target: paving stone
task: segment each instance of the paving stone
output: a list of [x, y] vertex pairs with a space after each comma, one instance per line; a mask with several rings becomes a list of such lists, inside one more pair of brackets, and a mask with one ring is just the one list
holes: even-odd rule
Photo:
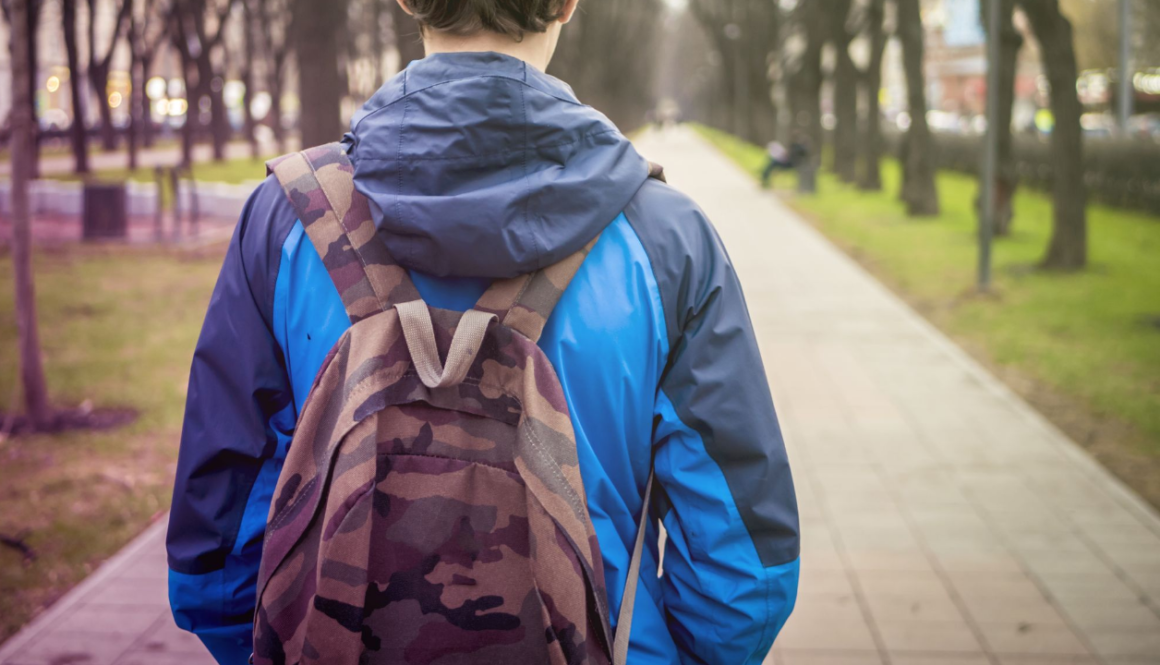
[[15, 654], [11, 658], [3, 660], [4, 665], [112, 665], [117, 658], [131, 646], [136, 636], [128, 633], [108, 634], [85, 632], [79, 632], [69, 626], [63, 626], [55, 630], [47, 631], [26, 648]]
[[935, 550], [935, 557], [939, 567], [949, 573], [1020, 573], [1023, 569], [1018, 560], [1008, 554], [1000, 552], [943, 551]]
[[810, 651], [782, 650], [776, 652], [775, 661], [776, 665], [880, 665], [884, 662], [878, 652], [870, 651], [839, 653], [832, 653]]
[[799, 582], [799, 595], [817, 594], [834, 595], [848, 595], [852, 597], [854, 592], [848, 574], [843, 570], [828, 570], [806, 569], [804, 565]]
[[1058, 609], [1045, 598], [1023, 597], [1004, 597], [984, 595], [968, 595], [961, 598], [972, 618], [978, 622], [991, 622], [1015, 625], [1047, 625], [1066, 626], [1067, 622]]
[[1160, 655], [1160, 631], [1153, 629], [1136, 629], [1117, 627], [1111, 628], [1094, 628], [1085, 630], [1085, 634], [1096, 652], [1103, 657], [1155, 657]]
[[876, 648], [867, 624], [854, 597], [840, 595], [828, 596], [810, 595], [801, 597], [798, 604], [775, 644], [783, 649], [792, 650], [861, 651], [871, 651]]
[[171, 653], [176, 654], [196, 655], [205, 653], [205, 648], [199, 639], [191, 633], [180, 629], [174, 622], [171, 614], [168, 613], [156, 622], [149, 630], [142, 634], [135, 647], [139, 651], [155, 654]]
[[1025, 599], [1032, 600], [1045, 598], [1044, 594], [1032, 579], [1023, 572], [1003, 573], [947, 572], [948, 577], [959, 595], [967, 600], [982, 598]]
[[861, 573], [878, 572], [933, 572], [933, 568], [925, 554], [919, 551], [894, 551], [886, 549], [865, 549], [854, 551], [848, 551], [847, 556], [850, 567]]
[[201, 653], [196, 654], [182, 653], [157, 653], [145, 651], [132, 651], [119, 658], [114, 665], [218, 665], [213, 657], [203, 648]]
[[940, 595], [866, 594], [866, 601], [876, 621], [925, 622], [941, 623], [959, 621], [963, 619], [962, 613], [946, 593]]
[[1008, 622], [996, 623], [981, 621], [977, 623], [990, 650], [998, 654], [1047, 655], [1056, 656], [1085, 656], [1091, 654], [1070, 627], [1053, 623], [1047, 624], [1023, 622], [1016, 623]]
[[74, 631], [109, 636], [125, 635], [136, 636], [145, 632], [160, 618], [169, 612], [167, 608], [152, 606], [105, 605], [96, 603], [80, 605], [64, 616], [58, 624], [62, 629], [66, 626]]
[[[1101, 665], [1101, 661], [1091, 656], [1063, 656], [1059, 655], [1045, 656], [998, 654], [997, 659], [1001, 665]], [[1113, 665], [1112, 663], [1104, 661], [1103, 665]], [[1116, 665], [1129, 665], [1124, 663]]]
[[1052, 596], [1059, 599], [1074, 598], [1087, 601], [1127, 599], [1138, 595], [1124, 581], [1110, 571], [1089, 573], [1040, 573], [1039, 580]]
[[155, 579], [139, 579], [120, 577], [102, 586], [99, 591], [87, 595], [82, 601], [83, 605], [106, 606], [115, 605], [168, 608], [168, 594], [166, 585], [159, 585]]
[[970, 655], [935, 653], [920, 653], [916, 654], [892, 653], [890, 662], [894, 665], [991, 665], [991, 660], [984, 654]]
[[1113, 600], [1078, 598], [1065, 598], [1059, 600], [1062, 612], [1082, 631], [1086, 632], [1093, 629], [1112, 628], [1150, 630], [1160, 633], [1160, 616], [1140, 600]]
[[983, 653], [981, 645], [963, 620], [947, 621], [903, 621], [881, 620], [875, 615], [875, 623], [886, 647], [891, 654], [908, 652], [970, 654]]
[[857, 577], [858, 583], [865, 594], [872, 595], [900, 595], [910, 597], [940, 598], [947, 594], [947, 586], [938, 574], [931, 570], [924, 571], [876, 571], [858, 572]]

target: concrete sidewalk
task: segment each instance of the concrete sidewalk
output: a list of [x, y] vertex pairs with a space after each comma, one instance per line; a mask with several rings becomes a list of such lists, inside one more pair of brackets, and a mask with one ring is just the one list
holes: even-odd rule
[[[180, 163], [182, 155], [180, 144], [171, 141], [151, 148], [141, 148], [138, 155], [140, 168], [173, 167]], [[99, 149], [99, 141], [90, 142], [89, 164], [90, 170], [95, 172], [128, 168], [128, 153], [124, 148], [109, 153]], [[41, 177], [46, 178], [74, 173], [75, 161], [71, 153], [54, 152], [41, 155], [40, 162]], [[226, 145], [225, 156], [227, 160], [250, 158], [252, 154], [249, 143], [235, 139]], [[195, 166], [213, 161], [212, 146], [204, 143], [194, 145], [193, 158]], [[277, 155], [277, 146], [272, 142], [266, 141], [259, 144], [261, 155]], [[0, 177], [6, 178], [11, 176], [11, 159], [2, 159], [0, 163]], [[298, 141], [296, 137], [287, 141], [287, 150], [297, 149]]]
[[[1160, 664], [1160, 517], [985, 371], [738, 169], [689, 131], [645, 135], [639, 146], [648, 157], [666, 165], [672, 183], [698, 200], [718, 226], [744, 283], [793, 461], [803, 521], [803, 577], [798, 607], [767, 661], [776, 665], [873, 664], [991, 665]], [[163, 526], [158, 524], [0, 650], [0, 665], [44, 663], [136, 664], [209, 663], [198, 642], [176, 630], [165, 608]]]

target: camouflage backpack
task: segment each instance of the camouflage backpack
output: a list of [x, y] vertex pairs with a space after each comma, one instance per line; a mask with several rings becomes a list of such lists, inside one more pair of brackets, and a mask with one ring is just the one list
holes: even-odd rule
[[462, 314], [428, 307], [378, 236], [365, 198], [354, 190], [352, 165], [341, 146], [334, 144], [283, 157], [270, 163], [340, 294], [352, 324], [324, 361], [306, 401], [271, 506], [260, 569], [254, 631], [254, 663], [561, 664], [625, 663], [645, 520], [642, 514], [615, 639], [611, 633], [601, 555], [587, 508], [568, 408], [556, 372], [536, 343], [551, 312], [596, 240], [560, 263], [528, 275], [494, 282], [473, 309]]

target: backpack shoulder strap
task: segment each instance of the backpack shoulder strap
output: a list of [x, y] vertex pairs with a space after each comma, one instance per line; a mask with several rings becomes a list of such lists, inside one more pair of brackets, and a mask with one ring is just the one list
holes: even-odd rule
[[384, 242], [378, 237], [367, 199], [354, 189], [353, 166], [343, 147], [338, 142], [277, 158], [267, 163], [267, 170], [276, 176], [325, 266], [341, 297], [350, 319], [354, 323], [399, 304], [420, 298], [406, 270], [391, 257]]
[[649, 520], [652, 493], [655, 482], [655, 471], [650, 459], [650, 471], [642, 502], [642, 512], [638, 522], [638, 526], [620, 607], [614, 640], [612, 665], [626, 665], [638, 584], [640, 580], [640, 569], [643, 553], [643, 547]]
[[588, 254], [599, 239], [599, 235], [579, 251], [551, 266], [518, 277], [495, 281], [475, 305], [475, 309], [495, 315], [501, 323], [518, 331], [533, 342], [538, 342], [549, 317]]
[[[553, 265], [525, 275], [494, 282], [476, 304], [475, 309], [496, 315], [501, 323], [518, 331], [534, 342], [538, 341], [554, 308], [591, 250], [599, 239], [599, 235], [579, 251]], [[649, 162], [649, 178], [665, 182], [662, 165]]]
[[667, 179], [664, 173], [664, 168], [662, 165], [649, 161], [649, 177], [658, 181], [667, 183]]

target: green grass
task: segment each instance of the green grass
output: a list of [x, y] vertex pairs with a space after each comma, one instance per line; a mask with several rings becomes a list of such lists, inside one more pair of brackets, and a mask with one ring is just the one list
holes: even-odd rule
[[[976, 179], [964, 174], [940, 173], [937, 180], [943, 213], [935, 219], [909, 219], [897, 199], [901, 172], [895, 160], [882, 161], [883, 192], [867, 193], [842, 183], [830, 172], [819, 173], [819, 194], [788, 197], [789, 203], [969, 350], [987, 362], [1076, 438], [1151, 500], [1160, 506], [1160, 219], [1141, 213], [1097, 205], [1089, 206], [1090, 268], [1072, 275], [1038, 269], [1048, 243], [1052, 211], [1050, 196], [1024, 189], [1015, 198], [1014, 234], [996, 241], [994, 252], [994, 296], [975, 296], [977, 254]], [[764, 162], [764, 150], [717, 131], [701, 127], [700, 132], [756, 178]], [[1087, 413], [1086, 425], [1071, 412], [1073, 406]], [[1147, 473], [1132, 463], [1142, 461], [1152, 470]], [[783, 188], [796, 177], [781, 175]]]
[[[164, 250], [70, 247], [62, 249], [37, 248], [35, 267], [40, 327], [48, 382], [54, 404], [67, 407], [91, 400], [95, 407], [131, 407], [141, 414], [135, 423], [116, 430], [12, 438], [0, 444], [0, 534], [28, 533], [27, 541], [39, 554], [35, 562], [26, 565], [14, 550], [0, 547], [0, 642], [86, 575], [168, 508], [190, 358], [221, 259], [221, 247], [197, 255]], [[15, 322], [10, 258], [0, 255], [0, 411], [18, 405]]]

